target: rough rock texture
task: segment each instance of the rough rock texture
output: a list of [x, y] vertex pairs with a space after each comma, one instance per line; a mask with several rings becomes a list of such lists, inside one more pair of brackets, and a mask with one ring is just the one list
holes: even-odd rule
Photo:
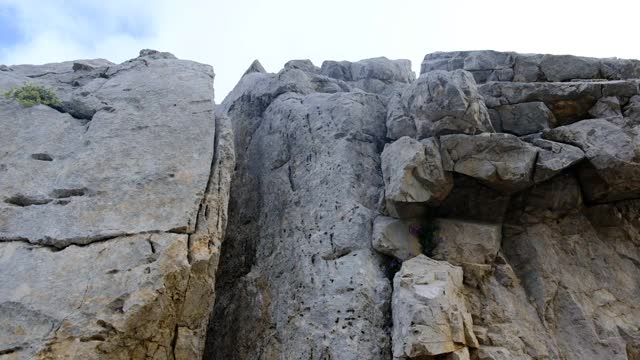
[[488, 51], [480, 51], [438, 52], [426, 55], [422, 64], [421, 74], [437, 70], [452, 71], [458, 69], [463, 69], [472, 73], [478, 83], [493, 81], [535, 82], [542, 81], [564, 81], [576, 79], [605, 79], [609, 80], [636, 79], [640, 78], [640, 60], [631, 60], [612, 58], [602, 59], [564, 55], [521, 54], [513, 52]]
[[[213, 115], [212, 68], [146, 49], [139, 58], [117, 65], [104, 60], [83, 60], [58, 64], [0, 66], [0, 92], [29, 81], [55, 88], [62, 106], [24, 108], [11, 100], [0, 98], [0, 316], [0, 358], [15, 359], [198, 359], [243, 359], [584, 360], [636, 360], [640, 358], [640, 181], [640, 61], [481, 51], [427, 54], [417, 81], [408, 61], [377, 58], [355, 62], [325, 61], [320, 68], [308, 60], [291, 60], [275, 75], [255, 61]], [[227, 199], [229, 203], [229, 231], [225, 232]], [[238, 154], [233, 181], [234, 149]]]
[[404, 136], [422, 138], [445, 134], [459, 133], [474, 134], [493, 131], [488, 112], [480, 96], [475, 82], [470, 73], [460, 70], [451, 72], [439, 71], [430, 72], [420, 76], [416, 81], [391, 97], [388, 109], [387, 120], [387, 137], [394, 139]]
[[419, 220], [411, 219], [401, 220], [384, 216], [377, 216], [374, 221], [372, 235], [372, 244], [374, 249], [381, 253], [392, 256], [400, 260], [406, 260], [422, 254], [422, 246], [420, 240], [412, 230], [422, 225]]
[[[389, 322], [390, 284], [384, 272], [384, 259], [372, 249], [372, 226], [383, 185], [380, 164], [385, 128], [385, 98], [360, 90], [334, 92], [339, 86], [355, 79], [332, 72], [322, 87], [307, 86], [299, 81], [322, 76], [290, 65], [277, 74], [247, 74], [219, 107], [233, 120], [238, 158], [230, 205], [230, 227], [234, 229], [226, 239], [217, 289], [218, 297], [208, 336], [207, 359], [275, 359], [288, 358], [311, 359], [388, 359], [390, 352]], [[384, 70], [394, 71], [396, 62], [386, 61]], [[335, 69], [345, 69], [339, 63]]]
[[437, 204], [447, 197], [453, 185], [452, 175], [444, 170], [438, 143], [431, 138], [420, 141], [408, 137], [404, 137], [392, 143], [386, 145], [381, 155], [383, 176], [385, 184], [385, 197], [387, 210], [392, 216], [399, 217], [402, 212], [402, 206], [417, 203]]
[[1, 143], [0, 172], [0, 354], [17, 359], [81, 358], [86, 359], [193, 359], [203, 352], [207, 317], [211, 311], [218, 255], [225, 229], [228, 191], [233, 163], [233, 147], [228, 119], [213, 119], [213, 72], [210, 66], [179, 60], [169, 53], [143, 50], [138, 58], [116, 65], [103, 60], [87, 60], [39, 66], [13, 66], [0, 73], [0, 92], [30, 82], [53, 88], [64, 104], [58, 110], [42, 105], [26, 108], [11, 99], [0, 98]]
[[511, 192], [522, 190], [532, 184], [533, 172], [536, 161], [537, 151], [534, 147], [512, 135], [504, 134], [483, 134], [474, 136], [458, 134], [460, 135], [447, 135], [441, 137], [441, 146], [444, 168], [448, 171], [452, 171], [472, 177], [481, 181], [487, 185], [500, 191]]
[[435, 359], [435, 356], [452, 353], [466, 347], [478, 348], [478, 343], [473, 330], [471, 315], [467, 312], [462, 293], [463, 272], [461, 268], [420, 255], [403, 263], [401, 270], [394, 276], [393, 309], [393, 359]]

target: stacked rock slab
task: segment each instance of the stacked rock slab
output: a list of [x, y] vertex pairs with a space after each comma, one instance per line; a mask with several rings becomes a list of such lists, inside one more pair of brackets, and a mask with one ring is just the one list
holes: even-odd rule
[[229, 233], [226, 240], [217, 287], [218, 296], [208, 335], [206, 359], [390, 359], [389, 312], [392, 288], [384, 271], [384, 258], [371, 248], [372, 224], [376, 215], [383, 181], [380, 169], [380, 156], [385, 136], [386, 97], [382, 95], [413, 79], [408, 62], [376, 58], [355, 63], [326, 61], [319, 69], [307, 60], [292, 60], [277, 74], [255, 71], [246, 74], [218, 108], [233, 121], [236, 147], [238, 151], [237, 169], [231, 192]]
[[3, 67], [0, 73], [0, 93], [29, 82], [50, 88], [61, 98], [62, 106], [54, 108], [42, 105], [24, 107], [13, 99], [0, 98], [0, 112], [2, 155], [0, 159], [0, 358], [18, 359], [192, 359], [202, 356], [207, 320], [213, 306], [215, 272], [226, 223], [226, 208], [234, 155], [230, 124], [225, 118], [214, 119], [213, 71], [210, 66], [176, 59], [172, 54], [145, 50], [136, 58], [119, 65], [103, 60], [87, 60], [37, 66], [26, 65]]
[[[466, 345], [469, 355], [449, 351], [448, 358], [496, 359], [636, 359], [638, 354], [640, 314], [632, 299], [640, 294], [639, 230], [637, 169], [640, 155], [638, 111], [640, 64], [637, 60], [598, 59], [563, 56], [472, 51], [426, 55], [418, 82], [432, 85], [404, 87], [389, 104], [386, 132], [393, 142], [383, 153], [383, 170], [398, 172], [385, 174], [386, 197], [384, 213], [401, 219], [379, 223], [393, 225], [397, 237], [399, 224], [422, 224], [430, 233], [420, 235], [425, 254], [463, 268], [463, 283], [460, 287], [479, 347]], [[392, 313], [394, 320], [394, 356], [401, 358], [436, 358], [424, 348], [429, 344], [406, 335], [427, 331], [408, 331], [420, 321], [399, 321], [420, 307], [402, 283], [422, 256], [407, 260], [401, 241], [394, 240], [391, 255], [404, 254], [402, 269], [395, 277]], [[414, 156], [409, 170], [398, 162], [385, 166], [384, 159], [400, 159], [411, 147], [407, 137], [439, 144], [440, 155], [424, 160]], [[454, 178], [448, 192], [436, 202], [408, 197], [400, 199], [395, 194], [431, 194], [442, 189], [434, 182], [421, 180], [444, 176]], [[419, 130], [436, 128], [443, 118], [453, 124], [483, 124], [485, 107], [491, 119], [491, 126], [448, 126], [446, 132]], [[434, 98], [432, 90], [450, 83], [450, 89]], [[459, 82], [462, 73], [468, 74], [479, 85]], [[441, 103], [444, 116], [425, 116], [425, 109], [435, 115]], [[441, 166], [427, 166], [437, 158]], [[412, 210], [397, 212], [398, 207]], [[454, 103], [458, 110], [450, 112]]]

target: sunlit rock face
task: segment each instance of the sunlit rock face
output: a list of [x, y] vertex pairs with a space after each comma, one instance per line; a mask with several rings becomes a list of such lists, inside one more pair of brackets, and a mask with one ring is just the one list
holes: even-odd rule
[[59, 105], [25, 107], [9, 97], [0, 99], [0, 345], [0, 359], [259, 359], [574, 360], [593, 359], [636, 360], [640, 354], [640, 312], [634, 300], [640, 297], [640, 61], [487, 51], [467, 51], [427, 54], [417, 79], [408, 60], [373, 58], [355, 62], [290, 60], [275, 74], [254, 60], [231, 93], [214, 109], [211, 67], [147, 49], [139, 57], [118, 65], [101, 59], [35, 66], [0, 66], [0, 92], [31, 82], [54, 90], [60, 99]]
[[192, 359], [202, 355], [207, 320], [212, 308], [215, 272], [220, 246], [224, 234], [229, 183], [233, 165], [233, 146], [229, 120], [214, 117], [213, 71], [210, 66], [176, 59], [172, 54], [146, 50], [136, 58], [118, 65], [99, 59], [38, 66], [18, 65], [0, 71], [0, 92], [31, 83], [52, 89], [62, 101], [57, 108], [40, 105], [26, 108], [13, 99], [0, 98], [0, 112], [2, 155], [0, 162], [0, 355], [18, 359], [49, 358], [118, 359]]
[[280, 72], [250, 71], [221, 105], [221, 111], [232, 119], [239, 158], [230, 204], [233, 229], [226, 239], [205, 357], [210, 359], [283, 358], [326, 359], [582, 359], [593, 358], [633, 359], [638, 350], [640, 315], [629, 300], [638, 296], [638, 225], [636, 220], [636, 154], [639, 70], [637, 61], [481, 51], [427, 54], [420, 77], [398, 76], [401, 62], [376, 59], [355, 63], [328, 61], [319, 67], [307, 60], [290, 60]]

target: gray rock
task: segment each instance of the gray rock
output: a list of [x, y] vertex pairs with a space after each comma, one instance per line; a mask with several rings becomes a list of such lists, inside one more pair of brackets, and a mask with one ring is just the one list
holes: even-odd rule
[[636, 95], [632, 97], [631, 97], [628, 103], [624, 108], [624, 116], [637, 123], [639, 123], [640, 121], [640, 95]]
[[500, 130], [509, 133], [520, 136], [536, 133], [555, 125], [556, 120], [553, 114], [543, 102], [525, 102], [512, 105], [502, 105], [495, 108], [495, 112], [498, 118], [497, 121], [500, 125]]
[[532, 185], [533, 172], [537, 154], [536, 148], [512, 135], [506, 134], [483, 134], [474, 136], [458, 134], [441, 136], [441, 147], [444, 169], [476, 178], [492, 188], [508, 193], [520, 191]]
[[415, 129], [415, 134], [410, 134], [414, 137], [423, 138], [445, 134], [458, 133], [474, 134], [494, 131], [485, 105], [477, 90], [475, 82], [469, 72], [459, 70], [451, 72], [441, 71], [433, 71], [425, 74], [412, 84], [404, 89], [399, 99], [391, 100], [387, 117], [388, 136], [392, 139], [399, 135], [407, 135]]
[[[0, 238], [7, 240], [21, 239], [36, 244], [51, 245], [60, 248], [73, 244], [85, 244], [95, 241], [129, 234], [171, 231], [185, 233], [193, 233], [199, 203], [208, 180], [214, 145], [212, 69], [208, 66], [186, 61], [149, 58], [119, 65], [107, 81], [94, 74], [100, 86], [94, 87], [92, 82], [72, 92], [90, 92], [79, 101], [94, 111], [91, 120], [74, 118], [68, 114], [42, 105], [26, 108], [14, 101], [2, 98], [0, 102], [0, 121], [4, 130], [0, 136], [7, 152], [2, 161], [7, 170], [0, 173], [0, 216], [3, 220], [0, 229]], [[59, 94], [66, 94], [67, 88], [54, 88]], [[50, 157], [53, 161], [40, 161], [38, 157]]]
[[546, 78], [550, 81], [556, 81], [556, 82], [574, 79], [596, 79], [600, 77], [600, 65], [598, 59], [580, 57], [569, 55], [544, 55], [540, 62], [540, 67]]
[[429, 357], [456, 352], [466, 347], [478, 348], [478, 343], [474, 333], [471, 315], [467, 312], [462, 291], [463, 270], [446, 262], [432, 260], [422, 254], [404, 262], [401, 269], [394, 277], [394, 288], [392, 304], [393, 326], [393, 359], [411, 359]]
[[537, 183], [545, 181], [560, 173], [566, 169], [578, 163], [585, 158], [584, 152], [579, 148], [568, 144], [550, 141], [537, 137], [530, 139], [524, 139], [539, 149], [538, 152], [533, 180]]
[[384, 273], [382, 257], [371, 248], [372, 223], [377, 214], [377, 206], [383, 181], [380, 169], [385, 110], [384, 102], [378, 95], [362, 92], [318, 93], [294, 80], [293, 74], [309, 74], [297, 69], [290, 69], [277, 74], [250, 74], [245, 76], [220, 106], [221, 111], [231, 118], [239, 152], [230, 205], [230, 229], [219, 272], [216, 306], [210, 329], [206, 357], [214, 359], [238, 359], [295, 357], [315, 359], [328, 358], [355, 359], [389, 359], [390, 339], [386, 331], [390, 296], [390, 285]]
[[532, 54], [520, 54], [513, 52], [500, 52], [489, 50], [475, 51], [438, 52], [426, 55], [422, 64], [421, 74], [436, 70], [454, 71], [460, 68], [471, 72], [478, 83], [497, 81], [531, 82], [588, 80], [597, 79], [616, 80], [640, 78], [640, 61], [613, 58], [601, 59], [566, 55]]
[[329, 77], [347, 82], [352, 86], [367, 92], [380, 94], [388, 96], [398, 87], [411, 82], [415, 79], [415, 75], [411, 68], [411, 62], [408, 60], [390, 60], [384, 57], [370, 58], [356, 62], [342, 61], [324, 61], [321, 67], [320, 73]]
[[298, 69], [302, 70], [306, 72], [315, 73], [319, 73], [320, 69], [314, 65], [311, 61], [312, 60], [305, 59], [303, 60], [291, 60], [286, 63], [285, 62], [284, 69]]
[[613, 96], [606, 97], [600, 98], [594, 106], [594, 107], [589, 110], [589, 114], [594, 118], [617, 117], [622, 117], [620, 102], [618, 98]]
[[438, 208], [434, 209], [435, 214], [440, 217], [464, 219], [480, 222], [497, 223], [501, 223], [509, 204], [510, 199], [509, 195], [493, 189], [468, 176], [454, 173], [454, 186], [448, 197], [442, 202]]
[[259, 60], [255, 59], [247, 69], [243, 75], [243, 76], [252, 73], [265, 73], [267, 72], [259, 61]]
[[583, 150], [588, 161], [578, 171], [582, 187], [589, 202], [602, 202], [613, 201], [637, 197], [640, 193], [640, 182], [635, 179], [640, 179], [640, 154], [638, 150], [640, 141], [636, 128], [625, 128], [604, 119], [583, 120], [584, 121], [550, 130], [543, 134], [544, 139], [570, 144], [578, 147]]
[[427, 73], [436, 70], [440, 70], [451, 71], [459, 69], [466, 70], [473, 74], [476, 82], [481, 83], [489, 81], [511, 81], [513, 78], [513, 69], [515, 58], [515, 53], [507, 53], [488, 50], [488, 51], [439, 52], [426, 55], [422, 63], [421, 70], [421, 74]]
[[421, 222], [417, 220], [400, 220], [389, 217], [379, 216], [375, 218], [373, 226], [372, 245], [375, 250], [381, 253], [392, 256], [400, 260], [407, 260], [416, 256], [422, 253], [422, 247], [419, 240], [416, 236], [416, 234], [411, 232], [411, 227], [420, 228]]
[[[0, 324], [0, 353], [16, 359], [51, 358], [114, 359], [190, 359], [202, 356], [207, 321], [214, 301], [215, 274], [225, 229], [228, 192], [234, 159], [229, 121], [213, 116], [213, 72], [210, 66], [178, 60], [166, 53], [143, 51], [140, 57], [116, 66], [102, 60], [86, 60], [40, 66], [17, 66], [15, 71], [0, 74], [0, 89], [31, 82], [50, 87], [68, 103], [60, 110], [41, 105], [27, 108], [3, 97], [0, 101], [1, 142], [6, 145], [0, 165]], [[94, 113], [87, 119], [75, 118], [63, 112], [77, 93], [78, 103]]]
[[385, 184], [385, 197], [387, 204], [387, 210], [395, 217], [399, 216], [395, 208], [398, 203], [413, 203], [438, 204], [447, 196], [452, 187], [453, 183], [451, 175], [444, 171], [437, 141], [431, 138], [420, 141], [407, 137], [403, 137], [392, 143], [386, 145], [381, 155], [383, 176]]
[[436, 231], [434, 233], [435, 248], [433, 251], [433, 258], [439, 260], [444, 260], [458, 266], [463, 266], [465, 264], [493, 264], [500, 248], [502, 239], [501, 228], [499, 224], [480, 223], [454, 219], [438, 219], [434, 221]]

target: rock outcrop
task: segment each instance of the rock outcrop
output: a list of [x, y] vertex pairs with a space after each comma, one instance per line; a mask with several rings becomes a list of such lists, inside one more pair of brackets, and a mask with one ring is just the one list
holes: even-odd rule
[[119, 65], [100, 60], [80, 61], [38, 66], [13, 66], [0, 73], [0, 93], [28, 82], [52, 88], [63, 102], [59, 109], [41, 105], [26, 107], [11, 99], [0, 98], [0, 141], [3, 145], [0, 163], [0, 356], [18, 359], [146, 359], [191, 359], [202, 356], [207, 320], [213, 304], [216, 267], [225, 230], [228, 193], [234, 158], [230, 124], [227, 118], [214, 118], [213, 70], [210, 66], [176, 59], [172, 54], [146, 50], [138, 57]]
[[0, 359], [247, 359], [582, 360], [587, 359], [638, 360], [640, 354], [640, 204], [640, 61], [486, 51], [427, 54], [417, 80], [407, 60], [369, 59], [356, 62], [291, 60], [277, 73], [268, 73], [256, 59], [227, 98], [213, 110], [212, 68], [147, 49], [139, 57], [117, 66], [105, 60], [87, 60], [39, 66], [0, 66], [0, 92], [30, 82], [53, 88], [61, 100], [60, 105], [24, 107], [14, 100], [0, 98], [0, 252]]

